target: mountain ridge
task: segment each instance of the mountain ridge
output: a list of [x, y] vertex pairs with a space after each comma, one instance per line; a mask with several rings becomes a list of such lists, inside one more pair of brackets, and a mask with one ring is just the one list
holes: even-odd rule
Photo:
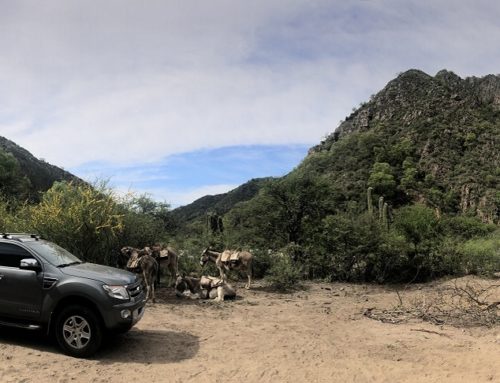
[[274, 179], [270, 177], [252, 179], [232, 190], [228, 192], [215, 195], [208, 195], [200, 198], [187, 205], [178, 207], [171, 212], [174, 218], [182, 222], [188, 222], [196, 219], [208, 213], [214, 213], [220, 215], [227, 213], [236, 203], [246, 201], [254, 197], [262, 187], [272, 179]]
[[29, 179], [29, 193], [31, 199], [37, 200], [39, 192], [48, 190], [52, 186], [55, 181], [72, 181], [84, 183], [84, 181], [67, 171], [37, 158], [28, 151], [7, 138], [0, 136], [0, 149], [6, 153], [10, 153], [16, 160], [19, 165], [21, 173]]
[[[500, 147], [500, 76], [495, 75], [461, 78], [452, 71], [442, 70], [433, 76], [416, 69], [411, 69], [400, 74], [348, 116], [325, 140], [310, 149], [308, 154], [294, 172], [317, 173], [334, 185], [343, 196], [338, 201], [342, 204], [353, 198], [361, 203], [366, 189], [374, 178], [374, 166], [386, 166], [386, 177], [393, 178], [393, 204], [398, 205], [414, 202], [420, 202], [450, 213], [473, 214], [479, 216], [484, 222], [498, 222], [499, 206], [500, 150], [494, 149]], [[211, 206], [207, 204], [205, 211], [210, 210]]]

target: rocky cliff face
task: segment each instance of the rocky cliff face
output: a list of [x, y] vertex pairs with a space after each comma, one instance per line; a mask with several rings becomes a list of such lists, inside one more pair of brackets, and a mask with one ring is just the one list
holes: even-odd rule
[[412, 143], [415, 153], [413, 159], [416, 163], [417, 171], [427, 182], [421, 182], [421, 189], [415, 194], [417, 200], [431, 204], [426, 188], [440, 191], [442, 193], [454, 193], [458, 199], [457, 208], [463, 213], [475, 213], [487, 222], [499, 221], [500, 186], [500, 76], [490, 75], [481, 78], [473, 77], [463, 79], [452, 72], [443, 70], [432, 76], [418, 70], [409, 70], [401, 74], [344, 120], [336, 130], [319, 145], [312, 147], [308, 155], [335, 150], [336, 143], [349, 135], [370, 132], [376, 133], [392, 146], [405, 139]]
[[438, 115], [453, 112], [460, 112], [461, 123], [473, 122], [468, 114], [471, 109], [488, 106], [495, 110], [500, 110], [500, 76], [490, 75], [481, 78], [473, 77], [463, 79], [451, 71], [441, 70], [433, 77], [421, 71], [413, 69], [400, 74], [397, 78], [389, 82], [386, 87], [346, 118], [332, 134], [321, 144], [312, 148], [311, 152], [328, 149], [338, 138], [350, 133], [368, 130], [378, 124], [395, 120], [406, 125], [425, 119], [432, 119]]

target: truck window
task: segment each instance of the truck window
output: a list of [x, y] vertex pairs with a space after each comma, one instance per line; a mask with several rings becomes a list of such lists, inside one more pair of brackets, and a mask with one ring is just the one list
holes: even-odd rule
[[31, 254], [24, 249], [14, 244], [0, 243], [0, 266], [15, 267], [19, 267], [21, 259], [30, 258], [34, 258]]

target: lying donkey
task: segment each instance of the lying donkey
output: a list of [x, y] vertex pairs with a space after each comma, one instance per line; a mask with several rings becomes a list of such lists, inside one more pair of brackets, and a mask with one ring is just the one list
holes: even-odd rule
[[236, 295], [236, 290], [230, 285], [225, 282], [221, 279], [213, 277], [202, 276], [201, 278], [197, 278], [186, 276], [179, 276], [176, 281], [175, 286], [176, 295], [179, 297], [184, 297], [188, 291], [192, 299], [202, 298], [203, 299], [213, 299], [218, 302], [224, 301], [224, 298], [234, 298]]

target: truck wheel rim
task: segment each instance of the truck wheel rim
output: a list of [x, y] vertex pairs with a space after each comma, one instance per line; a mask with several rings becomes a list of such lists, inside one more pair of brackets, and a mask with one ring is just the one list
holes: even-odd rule
[[71, 347], [75, 349], [81, 349], [85, 348], [88, 344], [91, 338], [91, 329], [89, 324], [86, 319], [78, 315], [74, 315], [67, 318], [63, 325], [63, 336], [66, 343]]

